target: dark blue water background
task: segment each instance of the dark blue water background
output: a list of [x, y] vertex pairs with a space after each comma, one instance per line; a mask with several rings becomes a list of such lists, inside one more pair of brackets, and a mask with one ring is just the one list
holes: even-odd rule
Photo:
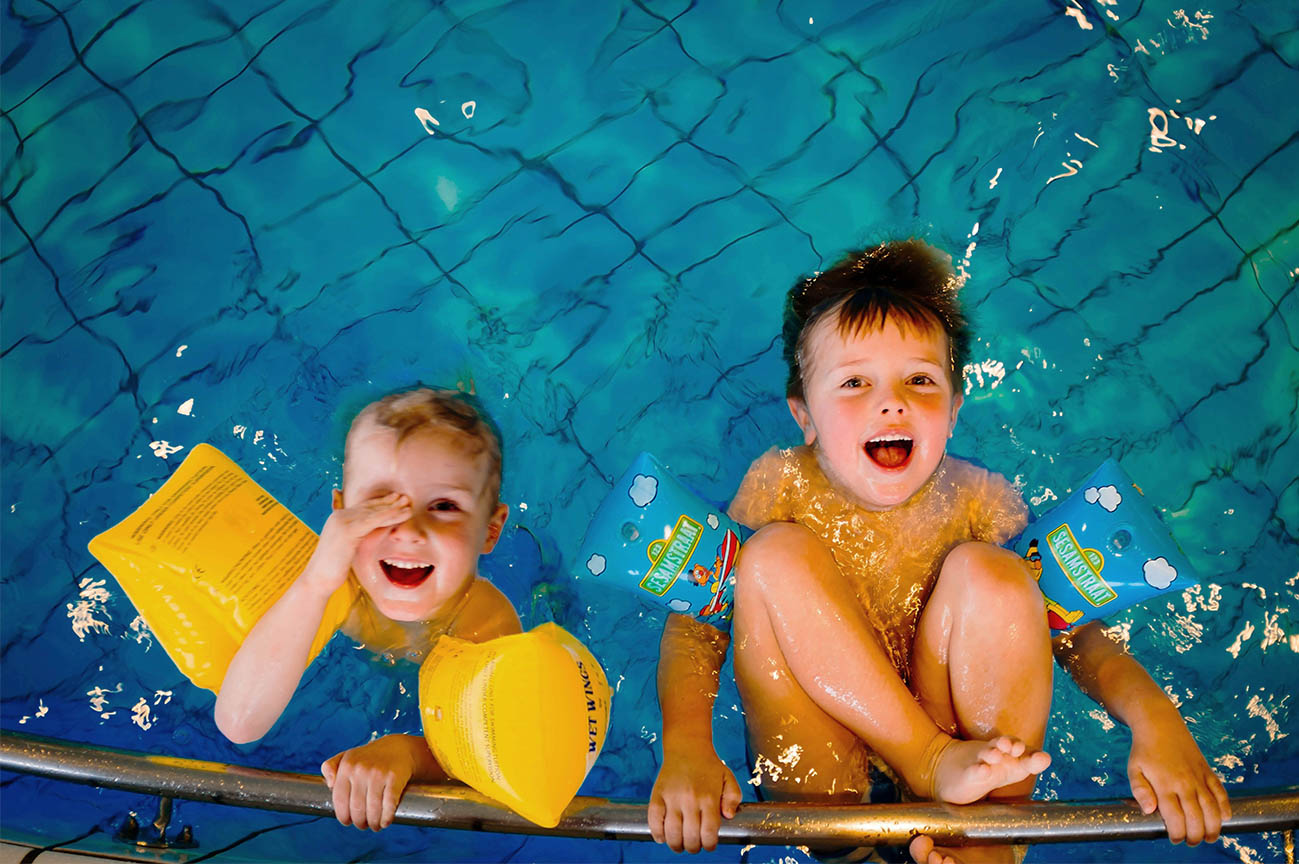
[[[258, 747], [231, 747], [211, 725], [211, 696], [190, 686], [133, 622], [135, 610], [85, 550], [87, 539], [134, 508], [199, 441], [219, 446], [313, 527], [323, 524], [349, 414], [374, 395], [416, 382], [472, 381], [504, 431], [514, 536], [484, 570], [502, 583], [530, 625], [553, 618], [591, 644], [617, 687], [613, 727], [585, 793], [646, 800], [659, 760], [653, 674], [661, 615], [569, 574], [587, 516], [638, 450], [651, 449], [705, 496], [726, 501], [753, 457], [796, 432], [784, 406], [778, 325], [783, 292], [800, 275], [827, 266], [846, 249], [897, 234], [920, 233], [954, 253], [981, 336], [953, 449], [1013, 478], [1040, 512], [1108, 456], [1118, 457], [1162, 512], [1204, 579], [1200, 589], [1118, 615], [1133, 650], [1181, 706], [1208, 758], [1237, 793], [1292, 782], [1299, 773], [1295, 714], [1299, 505], [1297, 235], [1299, 32], [1293, 3], [1258, 0], [1196, 7], [1152, 0], [877, 2], [270, 2], [10, 0], [3, 17], [1, 284], [3, 729], [177, 755], [309, 771], [324, 757], [388, 729], [413, 728], [414, 704], [392, 681], [413, 670], [372, 663], [338, 639], [312, 672], [291, 712]], [[662, 847], [393, 828], [377, 837], [314, 819], [181, 803], [177, 812], [216, 859], [668, 860]], [[1044, 798], [1126, 796], [1127, 734], [1059, 675]], [[5, 776], [2, 790], [5, 836], [51, 843], [114, 825], [129, 808], [152, 816], [149, 798]], [[1277, 837], [1247, 836], [1195, 851], [1159, 843], [1034, 849], [1035, 859], [1277, 860]], [[744, 775], [738, 702], [731, 686], [720, 696], [717, 733], [724, 758]], [[797, 849], [752, 849], [748, 861], [809, 860]], [[103, 832], [82, 845], [113, 848]], [[706, 859], [737, 860], [736, 846]]]

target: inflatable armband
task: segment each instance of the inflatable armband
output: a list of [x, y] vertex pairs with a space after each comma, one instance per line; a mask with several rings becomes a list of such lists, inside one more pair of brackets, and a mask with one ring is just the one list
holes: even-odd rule
[[1140, 490], [1116, 462], [1108, 459], [1069, 497], [1031, 524], [1012, 545], [1016, 552], [1025, 557], [1036, 574], [1047, 603], [1049, 625], [1053, 631], [1063, 631], [1110, 614], [1164, 592], [1183, 589], [1196, 582], [1196, 575], [1184, 555]]
[[[217, 693], [232, 658], [253, 626], [302, 571], [315, 548], [317, 536], [215, 447], [198, 444], [158, 491], [125, 520], [90, 540], [89, 551], [111, 572], [175, 665], [196, 685]], [[313, 660], [344, 620], [360, 589], [351, 579], [332, 595], [309, 654]]]
[[610, 691], [602, 669], [586, 647], [557, 625], [548, 622], [528, 632], [476, 643], [448, 636], [441, 637], [419, 672], [419, 698], [424, 735], [439, 764], [454, 777], [540, 826], [554, 827], [580, 787], [603, 746], [610, 712]]
[[742, 527], [689, 490], [648, 453], [641, 453], [604, 500], [591, 522], [579, 555], [579, 574], [587, 573], [672, 611], [693, 616], [720, 629], [729, 629], [734, 581], [732, 573], [739, 549]]

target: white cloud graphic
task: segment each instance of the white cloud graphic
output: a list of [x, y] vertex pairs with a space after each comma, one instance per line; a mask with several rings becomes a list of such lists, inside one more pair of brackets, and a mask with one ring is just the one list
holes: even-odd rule
[[675, 598], [669, 601], [668, 606], [674, 611], [680, 613], [685, 613], [691, 608], [691, 604], [689, 601], [679, 598]]
[[642, 508], [647, 506], [656, 498], [658, 482], [656, 477], [648, 475], [638, 474], [634, 478], [628, 493], [635, 505]]
[[1145, 580], [1148, 584], [1160, 590], [1165, 589], [1174, 581], [1177, 575], [1176, 569], [1163, 557], [1147, 560], [1143, 566], [1143, 572]]
[[606, 558], [597, 553], [591, 555], [586, 563], [587, 569], [592, 575], [599, 576], [605, 571], [607, 564]]
[[1122, 502], [1122, 496], [1114, 485], [1108, 485], [1103, 487], [1090, 487], [1084, 491], [1084, 498], [1088, 504], [1098, 504], [1112, 514]]
[[716, 530], [719, 526], [719, 520], [716, 514], [713, 513], [709, 513], [706, 520], [710, 528]]

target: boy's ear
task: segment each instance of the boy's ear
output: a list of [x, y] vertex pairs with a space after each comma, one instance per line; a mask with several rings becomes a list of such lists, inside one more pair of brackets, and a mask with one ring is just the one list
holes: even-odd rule
[[488, 521], [486, 538], [480, 554], [487, 554], [491, 552], [499, 540], [509, 513], [509, 506], [501, 501], [497, 506]]
[[343, 494], [341, 489], [334, 488], [332, 491], [331, 501], [333, 510], [339, 510], [343, 508]]
[[951, 414], [949, 425], [949, 438], [953, 437], [959, 411], [963, 404], [964, 398], [962, 392], [958, 391], [954, 394], [952, 405]]
[[787, 402], [792, 415], [804, 435], [804, 444], [808, 446], [812, 445], [816, 439], [816, 431], [805, 401], [801, 397], [789, 396]]

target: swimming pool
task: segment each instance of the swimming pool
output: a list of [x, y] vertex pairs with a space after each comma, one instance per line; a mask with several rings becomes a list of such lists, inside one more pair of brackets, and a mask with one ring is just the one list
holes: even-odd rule
[[[612, 730], [584, 792], [644, 800], [657, 767], [652, 650], [661, 618], [567, 577], [589, 513], [637, 451], [651, 449], [704, 494], [725, 501], [753, 456], [795, 433], [781, 397], [780, 296], [794, 279], [883, 234], [922, 232], [955, 254], [981, 337], [954, 448], [1017, 480], [1038, 511], [1113, 454], [1157, 503], [1203, 578], [1201, 590], [1118, 616], [1137, 654], [1181, 704], [1204, 750], [1235, 791], [1280, 785], [1299, 775], [1294, 718], [1299, 444], [1297, 135], [1281, 94], [1299, 88], [1299, 29], [1287, 3], [1239, 2], [1192, 8], [1170, 2], [692, 3], [124, 2], [13, 0], [3, 26], [2, 447], [3, 729], [191, 757], [304, 770], [372, 732], [412, 722], [411, 703], [372, 673], [409, 674], [372, 665], [336, 641], [291, 715], [258, 748], [231, 747], [211, 727], [211, 698], [181, 680], [84, 544], [155, 488], [194, 443], [218, 445], [312, 526], [324, 522], [348, 409], [394, 386], [473, 379], [507, 441], [505, 494], [523, 534], [491, 565], [531, 625], [552, 616], [590, 643], [618, 687]], [[667, 860], [658, 846], [393, 829], [376, 837], [315, 820], [181, 803], [177, 814], [218, 859], [312, 857], [471, 860]], [[1052, 799], [1126, 796], [1126, 734], [1065, 681], [1058, 682], [1049, 745], [1058, 761], [1038, 790]], [[112, 825], [147, 798], [5, 777], [5, 835], [59, 841]], [[1051, 857], [1273, 860], [1277, 838], [1248, 837], [1196, 850], [1149, 844], [1052, 848]], [[732, 687], [719, 700], [725, 758], [744, 772]], [[800, 851], [754, 849], [747, 860], [807, 859]]]

